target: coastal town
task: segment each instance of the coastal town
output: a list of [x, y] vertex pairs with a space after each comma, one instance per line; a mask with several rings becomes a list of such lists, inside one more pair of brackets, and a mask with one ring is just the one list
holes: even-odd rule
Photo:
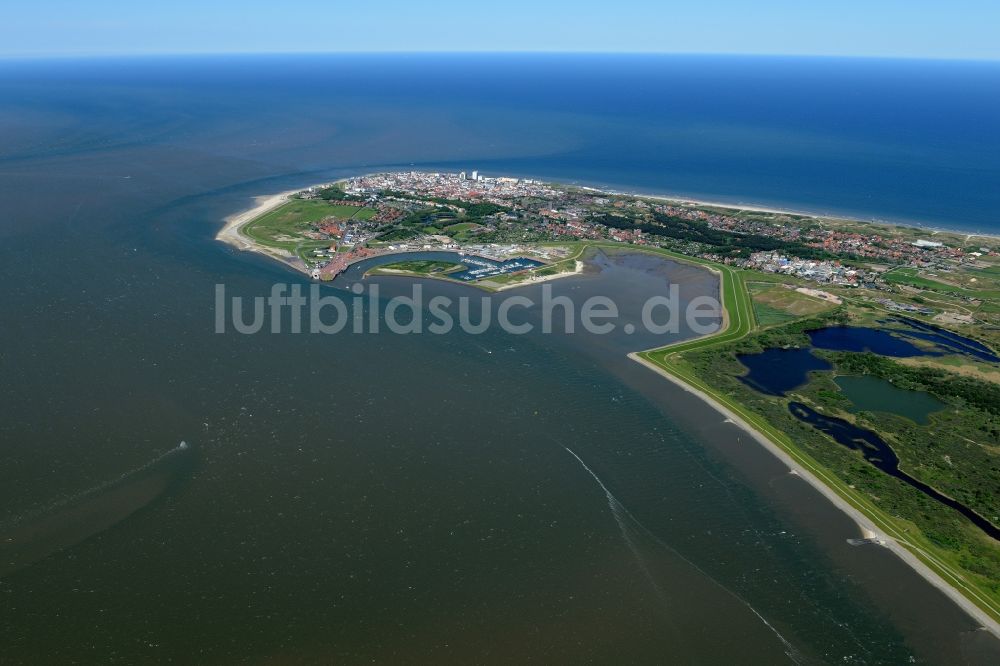
[[[884, 264], [885, 269], [895, 265], [946, 269], [953, 263], [974, 263], [984, 255], [997, 256], [998, 246], [968, 249], [930, 240], [893, 237], [836, 228], [796, 215], [777, 213], [724, 214], [696, 204], [661, 203], [649, 198], [597, 191], [590, 188], [556, 186], [531, 179], [485, 176], [475, 170], [469, 174], [409, 172], [379, 174], [347, 179], [342, 190], [356, 202], [375, 207], [380, 213], [370, 220], [374, 223], [394, 222], [413, 212], [414, 203], [464, 214], [468, 205], [490, 204], [497, 209], [476, 218], [485, 235], [532, 237], [536, 241], [556, 241], [572, 239], [609, 240], [643, 245], [648, 243], [667, 244], [690, 250], [690, 254], [760, 270], [787, 273], [816, 281], [850, 285], [875, 284], [879, 270], [859, 270], [844, 262]], [[809, 250], [809, 256], [802, 257], [776, 251], [730, 256], [713, 249], [720, 243], [669, 233], [670, 222], [686, 222], [731, 236], [732, 245], [741, 245], [739, 239], [748, 239], [747, 248], [763, 239]], [[455, 239], [453, 234], [414, 234], [410, 240], [449, 246]], [[371, 226], [368, 234], [359, 229], [347, 235], [346, 242], [373, 239]], [[320, 196], [315, 188], [304, 196]], [[664, 227], [660, 233], [651, 225]]]
[[[526, 281], [554, 271], [545, 268], [566, 258], [573, 243], [600, 242], [657, 248], [762, 274], [774, 274], [825, 288], [862, 290], [870, 302], [893, 311], [930, 314], [941, 311], [957, 321], [970, 321], [982, 300], [977, 290], [990, 286], [990, 271], [1000, 257], [999, 239], [852, 220], [818, 217], [757, 208], [739, 208], [549, 183], [534, 179], [486, 175], [477, 170], [449, 173], [414, 171], [368, 174], [292, 193], [277, 207], [241, 225], [238, 232], [254, 246], [285, 261], [317, 281], [331, 281], [355, 263], [384, 255], [445, 250], [492, 261], [487, 277], [516, 272]], [[927, 303], [922, 292], [929, 289], [937, 303]], [[987, 312], [984, 320], [996, 323], [997, 313]]]

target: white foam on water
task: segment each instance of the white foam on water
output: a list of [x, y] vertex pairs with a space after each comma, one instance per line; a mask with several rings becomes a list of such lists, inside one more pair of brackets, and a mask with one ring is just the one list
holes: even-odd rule
[[[666, 597], [642, 556], [634, 536], [636, 528], [677, 557], [692, 567], [721, 589], [748, 608], [781, 642], [785, 648], [785, 653], [795, 664], [804, 662], [801, 654], [767, 619], [742, 597], [724, 585], [663, 541], [639, 522], [613, 494], [591, 468], [573, 451], [564, 445], [563, 447], [590, 475], [604, 492], [613, 516], [620, 529], [624, 540], [636, 559], [640, 567], [662, 601], [666, 601]], [[635, 525], [631, 529], [628, 525]]]
[[564, 447], [596, 481], [605, 494], [612, 514], [621, 532], [623, 539], [635, 558], [641, 569], [662, 601], [666, 602], [667, 598], [652, 573], [642, 556], [635, 538], [634, 529], [629, 527], [629, 520], [631, 516], [624, 507], [603, 483], [599, 477], [591, 470], [577, 454], [568, 448]]
[[39, 517], [89, 497], [121, 482], [154, 466], [169, 457], [189, 449], [189, 445], [184, 441], [140, 466], [127, 471], [116, 477], [72, 495], [60, 498], [30, 510], [0, 523], [0, 529], [8, 529], [16, 527], [26, 520]]

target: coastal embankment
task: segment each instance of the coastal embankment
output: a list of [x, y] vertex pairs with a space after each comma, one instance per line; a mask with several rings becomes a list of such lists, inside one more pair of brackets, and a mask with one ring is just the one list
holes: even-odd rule
[[[855, 522], [863, 538], [876, 540], [881, 545], [887, 548], [968, 614], [986, 630], [1000, 638], [1000, 623], [971, 600], [966, 594], [978, 597], [976, 591], [965, 585], [957, 574], [952, 574], [945, 568], [932, 569], [912, 551], [920, 549], [912, 543], [904, 545], [898, 537], [893, 536], [833, 489], [834, 481], [823, 469], [798, 460], [739, 415], [705, 391], [641, 356], [641, 352], [631, 352], [627, 357], [655, 372], [680, 388], [698, 397], [717, 411], [736, 427], [741, 429], [789, 468], [789, 473], [794, 474], [811, 486], [832, 504]], [[726, 327], [722, 327], [718, 333], [711, 333], [704, 337], [719, 335]], [[930, 554], [920, 551], [923, 556], [933, 560]], [[989, 604], [988, 600], [982, 599], [983, 603]]]

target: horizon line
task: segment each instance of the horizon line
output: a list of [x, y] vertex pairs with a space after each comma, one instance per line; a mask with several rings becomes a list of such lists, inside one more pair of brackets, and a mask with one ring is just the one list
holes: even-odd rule
[[866, 60], [985, 63], [1000, 63], [1000, 56], [994, 57], [897, 55], [811, 53], [763, 53], [688, 51], [612, 51], [590, 50], [388, 50], [295, 51], [177, 51], [131, 52], [31, 53], [0, 53], [0, 61], [89, 60], [140, 59], [219, 57], [256, 57], [269, 56], [278, 57], [301, 56], [359, 56], [398, 55], [425, 56], [430, 55], [453, 56], [560, 56], [667, 56], [755, 58], [783, 58], [837, 60]]

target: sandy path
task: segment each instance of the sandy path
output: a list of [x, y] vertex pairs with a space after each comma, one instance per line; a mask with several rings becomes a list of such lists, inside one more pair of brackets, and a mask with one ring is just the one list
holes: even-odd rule
[[582, 273], [584, 265], [582, 261], [576, 260], [573, 271], [566, 271], [550, 275], [532, 277], [526, 280], [514, 283], [503, 284], [498, 287], [491, 287], [494, 291], [499, 292], [541, 283], [575, 275]]

